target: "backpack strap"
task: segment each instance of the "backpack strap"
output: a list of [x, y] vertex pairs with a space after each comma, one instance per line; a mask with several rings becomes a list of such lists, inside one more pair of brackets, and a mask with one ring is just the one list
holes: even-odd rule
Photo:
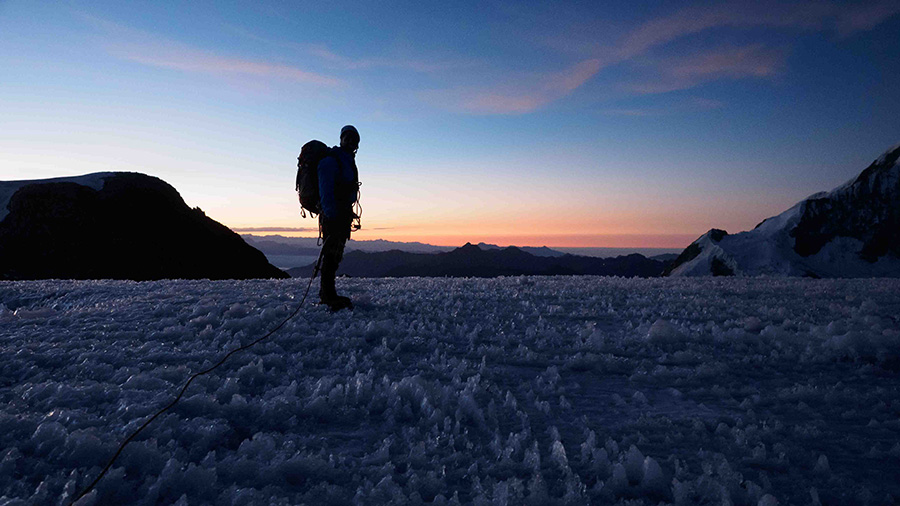
[[338, 165], [339, 170], [343, 170], [343, 163], [341, 159], [339, 151], [340, 149], [341, 148], [336, 146], [331, 149], [326, 157], [329, 156], [334, 157]]

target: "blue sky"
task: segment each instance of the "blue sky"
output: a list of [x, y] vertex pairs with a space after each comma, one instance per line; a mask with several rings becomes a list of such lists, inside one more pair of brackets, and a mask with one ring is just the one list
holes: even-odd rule
[[341, 125], [355, 123], [362, 137], [358, 161], [363, 182], [364, 230], [357, 236], [454, 244], [482, 240], [503, 244], [567, 246], [683, 246], [712, 227], [744, 231], [812, 193], [839, 185], [900, 139], [900, 100], [894, 76], [900, 62], [900, 3], [896, 2], [486, 2], [117, 2], [35, 2], [0, 0], [0, 179], [31, 179], [110, 170], [138, 171], [158, 176], [175, 186], [190, 205], [233, 228], [308, 229], [315, 223], [299, 219], [292, 183], [297, 152], [304, 142], [315, 137], [334, 144]]

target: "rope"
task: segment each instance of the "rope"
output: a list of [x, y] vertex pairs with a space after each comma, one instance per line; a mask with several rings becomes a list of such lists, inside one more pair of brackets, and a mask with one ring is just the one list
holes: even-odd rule
[[171, 408], [180, 400], [191, 383], [198, 377], [214, 370], [224, 363], [228, 358], [261, 342], [272, 335], [298, 314], [308, 295], [313, 281], [319, 272], [323, 256], [324, 249], [322, 249], [315, 265], [314, 270], [302, 299], [294, 311], [273, 329], [263, 336], [248, 344], [235, 349], [226, 354], [219, 362], [205, 370], [197, 373], [190, 377], [174, 400], [146, 421], [121, 444], [115, 454], [105, 467], [89, 486], [74, 498], [69, 505], [72, 506], [83, 497], [89, 493], [106, 474], [123, 451], [126, 445], [132, 441], [139, 433], [158, 417]]
[[358, 181], [357, 184], [357, 195], [356, 200], [354, 204], [352, 213], [354, 216], [351, 226], [352, 231], [357, 231], [361, 229], [362, 208], [361, 203], [361, 190], [362, 182]]

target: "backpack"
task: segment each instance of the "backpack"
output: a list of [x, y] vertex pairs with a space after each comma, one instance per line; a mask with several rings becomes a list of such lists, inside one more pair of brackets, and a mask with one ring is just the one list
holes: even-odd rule
[[311, 140], [302, 146], [298, 159], [298, 168], [296, 178], [295, 190], [297, 191], [301, 208], [301, 216], [305, 217], [307, 210], [313, 218], [321, 212], [318, 178], [318, 166], [321, 160], [331, 154], [331, 148], [319, 140]]

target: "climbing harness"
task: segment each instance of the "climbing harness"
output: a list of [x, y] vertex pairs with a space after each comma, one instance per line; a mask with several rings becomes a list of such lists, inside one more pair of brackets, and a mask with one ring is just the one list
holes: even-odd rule
[[247, 349], [263, 341], [275, 333], [298, 314], [308, 295], [313, 281], [320, 271], [324, 248], [320, 252], [311, 277], [305, 292], [300, 302], [291, 314], [265, 335], [246, 345], [241, 346], [229, 352], [216, 364], [191, 376], [187, 381], [175, 399], [143, 423], [139, 428], [129, 435], [119, 447], [115, 454], [105, 467], [89, 486], [80, 493], [71, 501], [69, 506], [72, 506], [91, 491], [109, 470], [120, 455], [125, 447], [129, 443], [145, 428], [158, 417], [171, 408], [180, 400], [191, 383], [198, 377], [214, 370], [224, 363], [228, 358], [237, 353]]
[[[361, 190], [362, 182], [358, 181], [357, 184], [357, 197], [351, 209], [352, 219], [351, 217], [350, 228], [352, 233], [361, 229], [362, 208], [360, 200], [361, 198]], [[324, 240], [322, 220], [319, 220], [318, 227], [317, 247], [322, 247], [324, 244]], [[305, 218], [304, 212], [301, 207], [301, 214]]]

